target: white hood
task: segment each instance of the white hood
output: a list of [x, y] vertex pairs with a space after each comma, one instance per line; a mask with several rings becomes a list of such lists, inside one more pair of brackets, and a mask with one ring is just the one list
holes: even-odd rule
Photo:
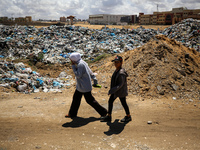
[[80, 53], [75, 52], [71, 54], [69, 58], [74, 62], [78, 62], [81, 58], [81, 57]]

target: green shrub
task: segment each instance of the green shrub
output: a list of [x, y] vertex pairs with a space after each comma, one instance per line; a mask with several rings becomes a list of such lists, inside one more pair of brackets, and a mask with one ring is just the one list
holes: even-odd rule
[[102, 59], [104, 59], [110, 56], [111, 56], [111, 54], [107, 54], [105, 53], [103, 54], [98, 56], [91, 62], [97, 62], [101, 60]]

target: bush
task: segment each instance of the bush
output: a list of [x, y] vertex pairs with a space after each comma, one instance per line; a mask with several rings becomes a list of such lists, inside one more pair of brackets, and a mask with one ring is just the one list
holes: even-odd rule
[[105, 53], [103, 54], [98, 56], [91, 62], [97, 62], [101, 60], [102, 59], [104, 59], [110, 56], [111, 56], [111, 54], [107, 54]]

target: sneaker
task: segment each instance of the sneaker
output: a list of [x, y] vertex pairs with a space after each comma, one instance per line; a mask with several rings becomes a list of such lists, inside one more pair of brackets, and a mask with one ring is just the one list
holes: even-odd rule
[[111, 116], [108, 116], [108, 115], [104, 117], [101, 117], [101, 122], [107, 122], [111, 121]]
[[131, 115], [130, 117], [126, 116], [122, 119], [121, 118], [121, 122], [128, 122], [132, 120]]

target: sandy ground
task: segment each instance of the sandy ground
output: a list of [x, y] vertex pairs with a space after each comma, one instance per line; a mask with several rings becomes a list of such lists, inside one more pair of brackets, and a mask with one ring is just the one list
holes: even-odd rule
[[[136, 24], [134, 25], [107, 25], [106, 26], [107, 27], [111, 29], [111, 28], [115, 28], [122, 29], [122, 28], [127, 29], [136, 29], [141, 26], [145, 28], [146, 29], [153, 29], [157, 30], [159, 27], [159, 30], [163, 30], [168, 27], [172, 25], [140, 25]], [[102, 29], [105, 25], [91, 25], [87, 23], [77, 23], [73, 25], [75, 26], [79, 26], [91, 29]], [[34, 26], [37, 28], [41, 28], [45, 26], [43, 26]], [[67, 26], [67, 23], [66, 24]]]
[[[134, 95], [130, 95], [126, 98], [129, 105], [132, 117], [132, 121], [126, 124], [119, 122], [125, 114], [119, 100], [117, 99], [114, 104], [113, 117], [111, 123], [100, 122], [99, 119], [100, 116], [86, 103], [83, 97], [77, 118], [73, 120], [63, 117], [68, 111], [71, 103], [74, 87], [69, 88], [71, 89], [66, 89], [61, 93], [35, 93], [29, 94], [15, 93], [8, 93], [5, 91], [0, 93], [0, 150], [24, 150], [41, 149], [45, 150], [76, 149], [115, 149], [119, 150], [123, 149], [160, 150], [169, 150], [174, 149], [179, 150], [195, 150], [200, 149], [200, 102], [196, 100], [190, 101], [167, 99], [145, 99]], [[100, 104], [107, 108], [107, 103], [108, 97], [106, 88], [96, 88], [91, 91]], [[147, 124], [148, 121], [152, 121], [152, 124]]]
[[[145, 28], [146, 29], [153, 29], [157, 30], [159, 27], [159, 30], [163, 30], [171, 25], [106, 25], [108, 28], [116, 28], [123, 29], [121, 28], [128, 29], [136, 29], [141, 26]], [[84, 24], [74, 24], [74, 26], [79, 26], [86, 27], [90, 29], [102, 29], [102, 27], [105, 27], [105, 26], [105, 25], [96, 25]]]

